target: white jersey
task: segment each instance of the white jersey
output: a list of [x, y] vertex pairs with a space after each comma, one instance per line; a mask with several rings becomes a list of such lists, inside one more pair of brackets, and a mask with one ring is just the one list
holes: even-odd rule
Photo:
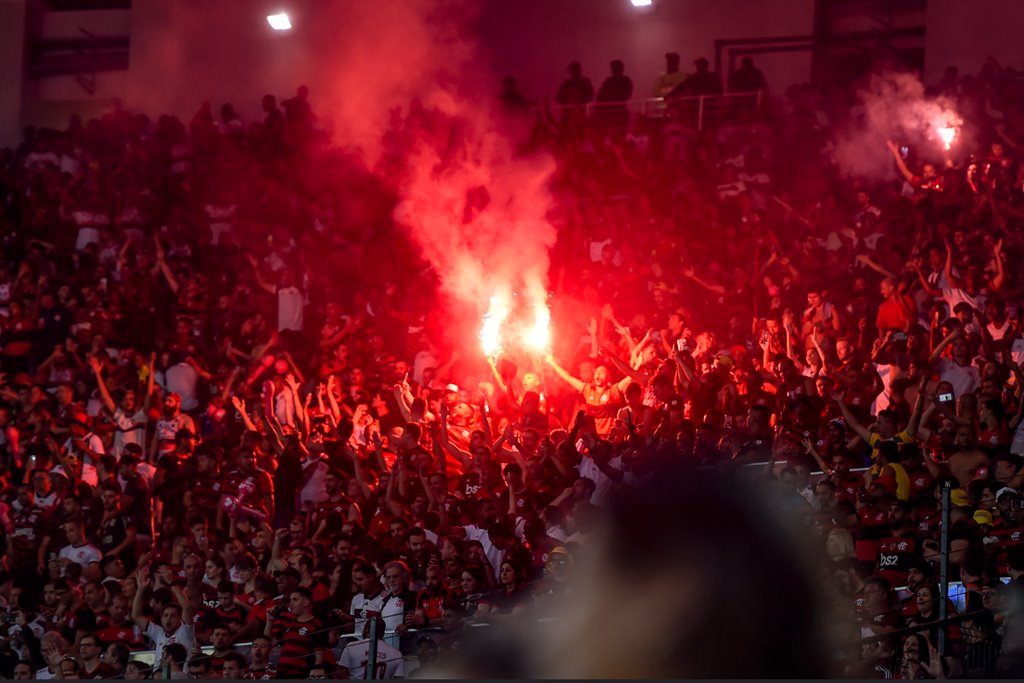
[[59, 551], [58, 557], [62, 559], [67, 559], [85, 568], [90, 564], [99, 563], [102, 558], [102, 552], [96, 547], [90, 544], [85, 544], [80, 546], [67, 545]]
[[163, 648], [168, 644], [178, 643], [184, 646], [186, 650], [191, 653], [195, 643], [194, 631], [192, 626], [184, 623], [175, 631], [169, 636], [162, 627], [150, 621], [145, 631], [145, 635], [154, 643], [154, 662], [160, 662], [163, 654]]
[[[377, 640], [376, 664], [373, 679], [391, 679], [404, 677], [404, 663], [403, 656], [400, 651], [382, 640]], [[369, 659], [370, 640], [364, 639], [352, 642], [345, 647], [338, 658], [338, 664], [349, 671], [348, 679], [359, 680], [366, 678], [366, 666]]]
[[355, 617], [355, 623], [353, 633], [357, 635], [362, 635], [367, 618], [371, 612], [380, 614], [386, 597], [386, 592], [382, 591], [376, 597], [368, 599], [364, 593], [359, 593], [352, 598], [350, 612], [351, 616]]

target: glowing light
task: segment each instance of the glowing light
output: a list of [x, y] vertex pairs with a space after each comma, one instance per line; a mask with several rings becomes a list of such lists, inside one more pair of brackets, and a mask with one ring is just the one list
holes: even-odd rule
[[500, 349], [501, 343], [501, 329], [504, 322], [510, 313], [510, 308], [507, 294], [496, 294], [490, 298], [489, 310], [483, 318], [480, 334], [481, 343], [484, 354], [489, 357], [495, 356]]
[[631, 0], [631, 4], [635, 7], [646, 7], [652, 5], [652, 0]]
[[283, 12], [267, 16], [267, 20], [272, 29], [279, 31], [286, 31], [291, 29], [292, 25], [289, 17], [286, 13]]
[[939, 126], [935, 131], [942, 142], [946, 151], [950, 150], [951, 146], [957, 135], [957, 129], [953, 126]]
[[550, 311], [545, 302], [538, 302], [535, 306], [535, 318], [534, 325], [524, 335], [523, 340], [526, 347], [537, 352], [543, 352], [548, 350], [551, 342], [550, 325]]

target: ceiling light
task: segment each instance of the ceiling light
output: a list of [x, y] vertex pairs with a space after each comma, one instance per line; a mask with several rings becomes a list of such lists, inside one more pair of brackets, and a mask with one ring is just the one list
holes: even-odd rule
[[285, 12], [280, 13], [267, 16], [267, 20], [272, 29], [279, 31], [286, 31], [291, 29], [292, 25], [288, 16]]

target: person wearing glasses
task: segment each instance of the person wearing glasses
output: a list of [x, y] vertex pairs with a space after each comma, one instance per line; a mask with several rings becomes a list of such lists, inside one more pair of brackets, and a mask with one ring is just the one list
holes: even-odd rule
[[313, 680], [324, 680], [328, 678], [328, 673], [326, 667], [322, 665], [317, 665], [312, 668], [307, 678]]
[[118, 674], [116, 669], [102, 662], [101, 657], [103, 653], [102, 645], [96, 636], [89, 634], [79, 638], [79, 651], [81, 660], [83, 676], [91, 679], [100, 678], [112, 678]]

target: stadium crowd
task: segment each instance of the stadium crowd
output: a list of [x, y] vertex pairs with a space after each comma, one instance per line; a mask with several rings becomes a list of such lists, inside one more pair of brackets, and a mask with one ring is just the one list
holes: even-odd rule
[[[205, 103], [190, 122], [118, 111], [62, 129], [28, 129], [20, 147], [0, 152], [0, 530], [3, 546], [0, 675], [10, 678], [363, 678], [374, 637], [376, 678], [408, 676], [458, 650], [468, 626], [549, 613], [571, 586], [576, 561], [615, 491], [656, 477], [666, 458], [753, 476], [800, 522], [816, 553], [843, 647], [834, 654], [837, 676], [939, 678], [1014, 671], [1021, 653], [1002, 641], [1015, 618], [1007, 606], [1024, 568], [1024, 326], [1024, 283], [1016, 272], [1024, 207], [1024, 75], [992, 64], [972, 77], [950, 72], [932, 90], [954, 100], [978, 149], [877, 148], [893, 165], [889, 179], [851, 178], [833, 157], [836, 135], [848, 122], [853, 89], [793, 87], [780, 106], [724, 111], [697, 131], [671, 102], [723, 89], [704, 59], [687, 76], [671, 54], [654, 88], [670, 105], [658, 119], [629, 115], [633, 85], [620, 61], [599, 89], [573, 64], [551, 107], [531, 109], [507, 79], [498, 116], [530, 123], [524, 152], [547, 151], [557, 160], [550, 220], [559, 229], [551, 267], [555, 352], [543, 358], [481, 358], [478, 339], [450, 340], [436, 278], [392, 213], [410, 142], [457, 127], [441, 113], [414, 106], [392, 120], [380, 163], [372, 168], [324, 135], [305, 89], [280, 103], [267, 95], [262, 120], [243, 122], [228, 103], [216, 112]], [[961, 622], [939, 628], [940, 500], [946, 482], [951, 492], [949, 567], [966, 591]], [[765, 79], [750, 61], [729, 79], [732, 89], [763, 89]], [[860, 647], [860, 639], [921, 625], [918, 631]], [[132, 655], [154, 649], [153, 666]]]

